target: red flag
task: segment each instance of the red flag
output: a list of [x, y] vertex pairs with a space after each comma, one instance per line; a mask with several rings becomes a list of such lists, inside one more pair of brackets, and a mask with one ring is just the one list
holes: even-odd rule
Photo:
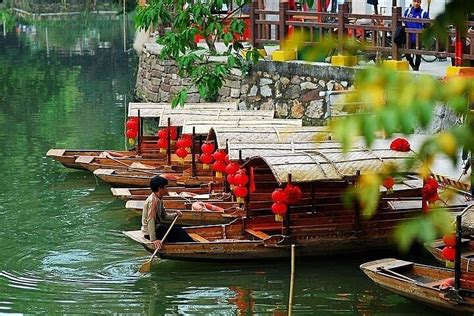
[[250, 193], [255, 192], [256, 189], [254, 175], [254, 171], [253, 167], [250, 167], [249, 174], [249, 191], [252, 192]]

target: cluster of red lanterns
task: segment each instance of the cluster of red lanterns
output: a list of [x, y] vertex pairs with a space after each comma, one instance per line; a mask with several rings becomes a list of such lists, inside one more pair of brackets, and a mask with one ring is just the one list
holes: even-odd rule
[[184, 160], [187, 156], [190, 151], [192, 144], [193, 146], [192, 136], [188, 134], [183, 134], [176, 142], [176, 149], [175, 153], [178, 158], [178, 160], [180, 164], [184, 164]]
[[455, 253], [456, 239], [455, 234], [451, 233], [443, 236], [443, 241], [445, 245], [445, 246], [442, 251], [442, 256], [445, 260], [453, 262], [455, 259]]
[[402, 152], [406, 152], [410, 151], [410, 144], [406, 139], [402, 138], [396, 138], [391, 142], [390, 147], [391, 150]]
[[439, 199], [438, 190], [438, 182], [433, 178], [431, 177], [426, 180], [422, 189], [422, 196], [423, 202], [422, 209], [424, 213], [428, 212], [429, 208], [429, 203], [433, 203], [437, 201]]
[[214, 160], [212, 153], [214, 152], [215, 148], [214, 144], [210, 142], [205, 142], [201, 147], [201, 151], [202, 153], [200, 157], [200, 160], [203, 164], [203, 169], [209, 169], [209, 166]]
[[222, 178], [222, 174], [225, 172], [226, 164], [226, 157], [228, 158], [225, 150], [221, 149], [219, 149], [214, 152], [213, 157], [215, 161], [213, 165], [213, 169], [216, 173], [216, 178]]
[[168, 148], [168, 133], [170, 136], [171, 141], [176, 141], [178, 137], [177, 128], [173, 126], [169, 127], [160, 129], [157, 133], [158, 138], [157, 144], [160, 151], [162, 153], [166, 152]]
[[233, 190], [234, 194], [237, 198], [237, 202], [239, 203], [243, 203], [244, 202], [244, 198], [248, 195], [248, 190], [246, 186], [249, 180], [249, 178], [246, 174], [246, 170], [242, 168], [239, 168], [239, 169], [235, 174], [233, 178], [233, 183], [234, 187]]
[[293, 205], [297, 204], [300, 199], [301, 199], [302, 195], [301, 189], [297, 186], [293, 185], [289, 183], [284, 189], [279, 188], [274, 190], [272, 194], [272, 200], [273, 202], [272, 207], [272, 211], [275, 215], [275, 221], [283, 221], [283, 215], [288, 211], [288, 205]]
[[130, 145], [133, 145], [135, 143], [135, 139], [136, 139], [138, 135], [139, 125], [139, 118], [137, 117], [132, 117], [128, 119], [126, 123], [126, 130], [125, 134], [129, 141]]

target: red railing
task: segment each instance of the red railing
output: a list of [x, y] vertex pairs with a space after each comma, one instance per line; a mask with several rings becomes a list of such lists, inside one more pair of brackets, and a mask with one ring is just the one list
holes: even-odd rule
[[[344, 53], [348, 38], [358, 41], [364, 51], [380, 53], [395, 60], [400, 60], [403, 54], [411, 54], [432, 55], [438, 57], [455, 57], [454, 41], [456, 34], [455, 30], [448, 30], [446, 38], [434, 38], [429, 45], [425, 45], [421, 39], [422, 29], [405, 28], [406, 38], [405, 44], [399, 47], [393, 40], [393, 36], [396, 34], [397, 28], [409, 22], [422, 23], [425, 28], [432, 24], [434, 20], [428, 19], [406, 18], [402, 17], [402, 7], [393, 7], [391, 15], [367, 15], [350, 13], [348, 4], [339, 4], [338, 13], [312, 12], [289, 10], [288, 2], [280, 1], [278, 11], [265, 10], [259, 6], [258, 0], [253, 0], [250, 9], [250, 42], [257, 47], [267, 44], [278, 44], [283, 47], [285, 38], [295, 30], [305, 31], [306, 36], [303, 44], [318, 43], [329, 36], [337, 41], [337, 49], [338, 53]], [[474, 22], [466, 22], [466, 37], [462, 38], [463, 46], [462, 60], [474, 60], [474, 31], [468, 31], [474, 29]], [[413, 33], [415, 37], [415, 44], [410, 44], [410, 37]], [[364, 21], [369, 23], [360, 23]]]

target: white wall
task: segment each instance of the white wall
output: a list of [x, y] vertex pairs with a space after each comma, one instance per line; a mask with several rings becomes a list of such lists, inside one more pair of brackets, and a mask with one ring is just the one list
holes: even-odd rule
[[[373, 5], [367, 5], [367, 0], [352, 0], [353, 13], [360, 14], [369, 14], [373, 13]], [[430, 17], [435, 17], [444, 10], [445, 3], [449, 2], [449, 0], [432, 0], [430, 7]], [[392, 0], [379, 0], [379, 10], [382, 14], [391, 15], [391, 10]], [[397, 0], [397, 5], [403, 8], [402, 12], [406, 8], [411, 4], [411, 0]], [[427, 9], [428, 5], [428, 0], [422, 0], [422, 8]]]

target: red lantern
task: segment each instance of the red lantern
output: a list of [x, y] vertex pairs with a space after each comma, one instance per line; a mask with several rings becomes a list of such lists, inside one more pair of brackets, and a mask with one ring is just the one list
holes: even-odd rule
[[167, 129], [160, 129], [157, 134], [157, 135], [160, 139], [164, 139], [166, 140], [168, 136], [167, 131]]
[[216, 171], [216, 177], [218, 178], [222, 178], [222, 173], [225, 171], [226, 165], [224, 161], [216, 161], [213, 165], [213, 170]]
[[391, 142], [390, 149], [396, 151], [402, 152], [406, 152], [410, 151], [410, 146], [409, 142], [405, 139], [401, 138], [397, 138]]
[[426, 180], [424, 185], [422, 189], [422, 198], [427, 201], [431, 203], [435, 202], [439, 198], [437, 188], [438, 190], [438, 185], [437, 181], [433, 178], [430, 177], [430, 178]]
[[235, 175], [234, 180], [235, 178], [235, 184], [241, 186], [243, 186], [247, 184], [249, 179], [248, 180], [248, 175], [247, 177], [245, 169], [240, 169]]
[[301, 189], [297, 186], [289, 184], [284, 189], [287, 195], [287, 204], [289, 205], [293, 205], [295, 204], [301, 199], [302, 195]]
[[224, 161], [227, 165], [228, 164], [231, 162], [228, 153], [225, 157]]
[[395, 183], [394, 179], [392, 179], [394, 178], [390, 176], [386, 178], [385, 178], [383, 182], [383, 186], [388, 190], [392, 190]]
[[231, 190], [232, 188], [232, 186], [235, 185], [235, 175], [233, 174], [228, 174], [226, 180], [227, 178], [227, 182], [231, 185]]
[[127, 139], [128, 138], [134, 139], [137, 138], [138, 134], [138, 131], [133, 129], [128, 129], [126, 132]]
[[168, 143], [166, 139], [164, 138], [160, 138], [157, 142], [158, 147], [160, 148], [160, 152], [165, 152], [168, 147]]
[[444, 247], [442, 251], [442, 257], [447, 260], [450, 261], [454, 261], [455, 259], [455, 248], [451, 247]]
[[129, 129], [138, 130], [138, 127], [139, 123], [138, 118], [130, 118], [126, 123], [126, 128]]
[[287, 199], [287, 195], [285, 191], [283, 189], [277, 188], [279, 189], [275, 189], [272, 194], [272, 201], [276, 203], [285, 203]]
[[208, 154], [212, 154], [213, 153], [215, 148], [213, 143], [207, 142], [201, 146], [201, 149], [202, 153]]
[[209, 169], [209, 165], [213, 162], [213, 158], [211, 154], [207, 153], [203, 153], [202, 155], [201, 153], [200, 159], [203, 164], [203, 169]]
[[280, 203], [276, 202], [272, 204], [272, 211], [275, 215], [275, 221], [279, 221], [282, 222], [283, 220], [282, 214], [283, 216], [287, 211], [287, 205], [284, 203]]
[[225, 171], [228, 175], [231, 174], [236, 174], [237, 172], [240, 168], [239, 164], [238, 164], [234, 162], [230, 162], [226, 165], [225, 170]]
[[443, 241], [445, 245], [445, 246], [450, 247], [455, 247], [456, 243], [456, 238], [455, 234], [451, 233], [449, 234], [445, 234], [443, 237]]
[[177, 140], [178, 136], [177, 127], [175, 126], [171, 126], [169, 127], [168, 127], [170, 131], [170, 137], [172, 141], [173, 139], [173, 141]]
[[185, 142], [184, 145], [185, 145], [184, 147], [188, 148], [192, 147], [193, 143], [192, 139], [192, 135], [188, 134], [183, 134], [182, 137], [183, 138]]
[[179, 138], [176, 142], [176, 147], [180, 148], [184, 148], [189, 147], [185, 145], [187, 145], [187, 143], [185, 139], [181, 137], [182, 138]]
[[219, 149], [214, 152], [213, 157], [216, 161], [220, 161], [224, 162], [226, 155], [226, 154], [225, 150], [221, 149]]
[[179, 162], [180, 164], [184, 164], [184, 159], [188, 154], [187, 150], [185, 148], [181, 147], [179, 148], [177, 148], [175, 153], [179, 158]]
[[247, 188], [243, 186], [235, 186], [233, 192], [234, 190], [234, 193], [237, 198], [237, 202], [239, 203], [243, 203], [243, 198], [247, 196], [248, 192]]

